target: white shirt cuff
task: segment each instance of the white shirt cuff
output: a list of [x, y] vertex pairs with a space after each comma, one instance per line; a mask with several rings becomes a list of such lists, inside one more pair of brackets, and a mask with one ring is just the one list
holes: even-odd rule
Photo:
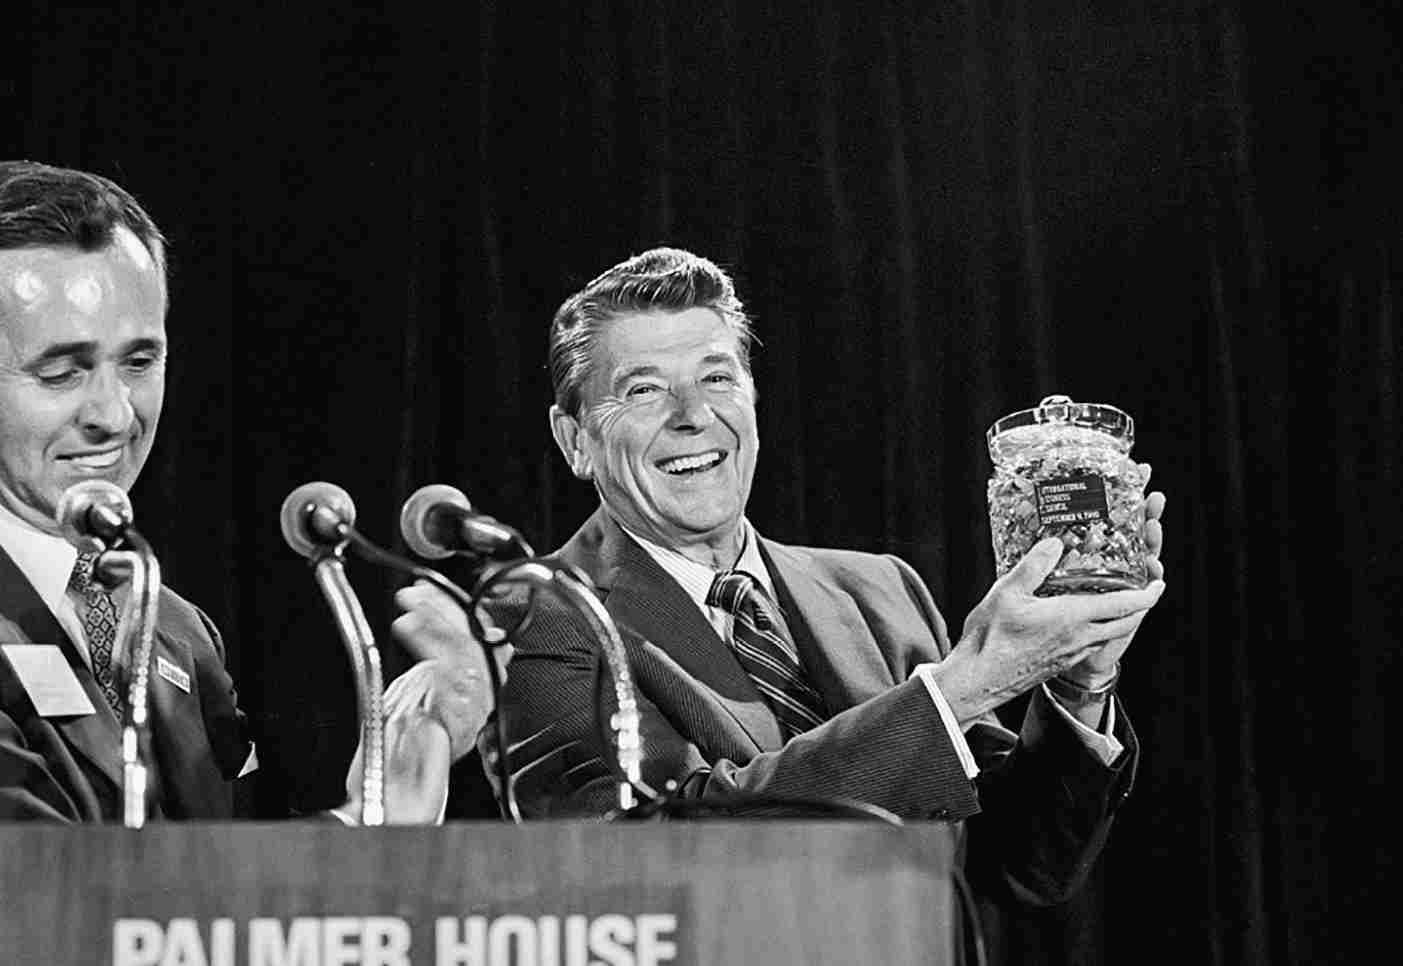
[[1114, 700], [1110, 700], [1105, 717], [1103, 731], [1099, 732], [1086, 726], [1059, 703], [1044, 684], [1042, 688], [1047, 701], [1072, 728], [1085, 747], [1105, 765], [1109, 766], [1124, 751], [1124, 746], [1114, 735], [1116, 709]]
[[973, 779], [980, 771], [957, 720], [935, 681], [933, 672], [937, 666], [933, 662], [917, 665], [912, 674], [920, 677], [939, 714], [967, 778]]

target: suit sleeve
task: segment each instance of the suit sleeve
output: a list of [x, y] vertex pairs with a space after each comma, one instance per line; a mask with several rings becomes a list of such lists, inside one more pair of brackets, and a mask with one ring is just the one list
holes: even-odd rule
[[[1139, 749], [1124, 709], [1118, 703], [1116, 736], [1127, 749], [1109, 768], [1094, 758], [1038, 687], [1032, 694], [1019, 735], [1004, 727], [994, 713], [987, 713], [966, 730], [966, 739], [981, 769], [976, 781], [981, 811], [970, 819], [968, 873], [986, 888], [998, 885], [1022, 902], [1044, 905], [1063, 901], [1081, 886], [1105, 843], [1115, 809], [1128, 794]], [[944, 623], [923, 583], [907, 564], [896, 560], [909, 591], [922, 608], [942, 644], [941, 658], [950, 651]]]
[[222, 638], [212, 620], [198, 607], [189, 605], [197, 617], [209, 646], [196, 646], [195, 667], [199, 679], [200, 705], [206, 733], [217, 767], [224, 778], [231, 781], [238, 777], [252, 749], [249, 720], [238, 704], [235, 685], [225, 666], [225, 649]]

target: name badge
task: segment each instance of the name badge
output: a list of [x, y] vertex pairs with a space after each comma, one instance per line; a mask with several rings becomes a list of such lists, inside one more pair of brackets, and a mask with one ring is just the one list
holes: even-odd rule
[[0, 645], [39, 715], [44, 717], [85, 715], [95, 713], [95, 708], [57, 645], [28, 644]]
[[190, 693], [190, 678], [188, 673], [159, 654], [156, 662], [158, 675], [188, 694]]

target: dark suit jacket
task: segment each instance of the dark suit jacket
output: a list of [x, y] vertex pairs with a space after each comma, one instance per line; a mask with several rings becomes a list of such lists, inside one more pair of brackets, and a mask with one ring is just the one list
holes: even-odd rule
[[[825, 699], [831, 718], [783, 745], [777, 722], [734, 656], [679, 585], [601, 509], [554, 556], [587, 572], [624, 636], [639, 697], [645, 753], [643, 778], [657, 790], [674, 780], [687, 796], [726, 791], [813, 798], [842, 797], [878, 805], [906, 818], [974, 819], [969, 831], [990, 825], [987, 845], [971, 840], [969, 854], [1030, 900], [1055, 901], [1079, 882], [1103, 841], [1112, 810], [1128, 791], [1135, 757], [1133, 732], [1120, 708], [1117, 735], [1128, 750], [1110, 769], [1097, 762], [1040, 694], [1033, 697], [1020, 739], [990, 716], [967, 733], [983, 773], [970, 783], [924, 683], [910, 674], [919, 663], [939, 660], [951, 649], [945, 623], [917, 573], [896, 557], [759, 542], [807, 676]], [[569, 610], [542, 600], [516, 638], [517, 649], [503, 694], [502, 719], [514, 748], [510, 756], [517, 802], [528, 817], [604, 813], [616, 803], [615, 783], [605, 763], [595, 715], [596, 645]], [[480, 742], [486, 760], [492, 759], [492, 728]], [[518, 615], [501, 613], [504, 627]]]
[[[80, 653], [11, 558], [0, 549], [0, 644], [57, 644], [97, 712], [80, 716], [40, 717], [9, 662], [0, 651], [0, 820], [30, 819], [97, 822], [122, 820], [121, 728]], [[220, 819], [232, 815], [232, 785], [250, 750], [245, 718], [237, 708], [234, 688], [224, 666], [223, 645], [208, 616], [176, 594], [163, 587], [153, 657], [163, 657], [189, 675], [189, 693], [153, 672], [150, 679], [152, 749], [154, 762], [149, 817], [172, 819]]]

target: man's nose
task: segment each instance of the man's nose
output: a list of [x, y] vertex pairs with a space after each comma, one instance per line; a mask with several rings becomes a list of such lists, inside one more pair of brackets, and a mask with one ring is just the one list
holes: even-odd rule
[[91, 435], [105, 437], [123, 434], [129, 429], [134, 419], [134, 411], [131, 401], [131, 388], [113, 371], [104, 367], [95, 371], [90, 379], [87, 397], [83, 402], [78, 414], [81, 427]]
[[672, 409], [669, 420], [669, 428], [683, 432], [705, 430], [716, 420], [716, 414], [698, 387], [683, 387], [672, 392]]

